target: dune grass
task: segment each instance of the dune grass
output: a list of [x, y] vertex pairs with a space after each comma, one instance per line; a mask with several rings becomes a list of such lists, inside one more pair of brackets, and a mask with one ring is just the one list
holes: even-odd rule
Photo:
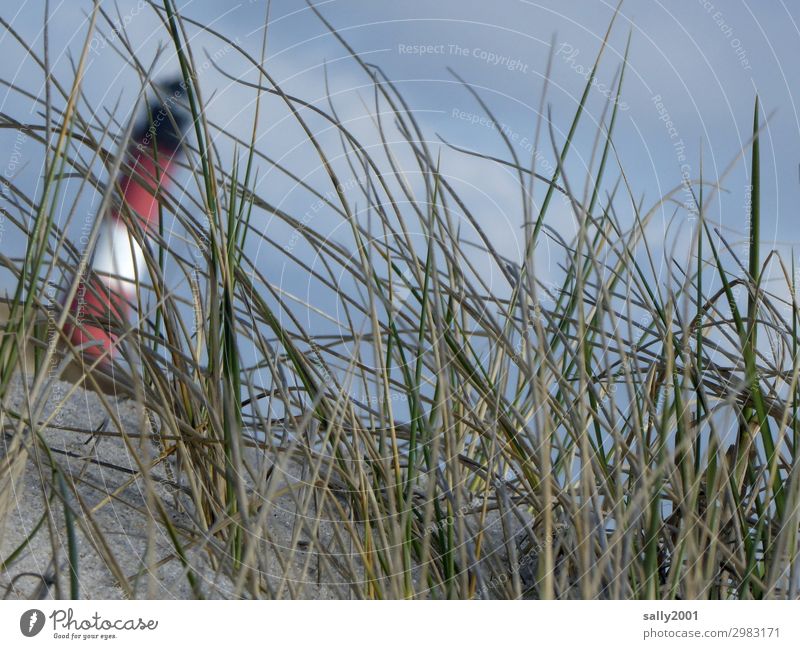
[[[261, 61], [253, 57], [220, 34], [178, 14], [171, 0], [158, 10], [179, 62], [194, 127], [186, 142], [182, 184], [199, 188], [195, 195], [161, 194], [162, 218], [174, 214], [189, 244], [166, 240], [163, 227], [147, 237], [128, 213], [134, 236], [145, 246], [148, 280], [140, 285], [138, 323], [112, 323], [122, 338], [114, 370], [120, 395], [139, 401], [158, 426], [156, 457], [142, 457], [134, 477], [150, 514], [163, 527], [195, 597], [211, 596], [192, 561], [194, 547], [234, 585], [226, 597], [306, 597], [289, 565], [316, 562], [320, 581], [336, 585], [338, 596], [366, 598], [796, 598], [798, 593], [798, 364], [795, 271], [774, 253], [760, 260], [759, 106], [756, 100], [752, 142], [742, 155], [750, 164], [752, 212], [734, 217], [749, 225], [749, 257], [746, 263], [706, 217], [724, 179], [693, 181], [691, 250], [670, 256], [648, 242], [648, 225], [661, 209], [674, 206], [682, 185], [646, 208], [635, 197], [613, 148], [618, 102], [610, 101], [598, 127], [591, 167], [582, 180], [565, 173], [591, 86], [590, 79], [573, 117], [550, 116], [536, 125], [536, 150], [552, 150], [556, 171], [545, 174], [506, 141], [507, 159], [463, 151], [466, 160], [507, 166], [517, 175], [526, 245], [521, 259], [507, 260], [493, 248], [485, 223], [453, 185], [439, 159], [441, 143], [428, 137], [392, 81], [360, 57], [313, 7], [373, 87], [372, 118], [383, 145], [365, 147], [338, 117], [333, 99], [326, 110], [285, 93]], [[6, 222], [28, 235], [25, 256], [0, 258], [18, 280], [0, 342], [0, 421], [4, 434], [0, 481], [0, 522], [15, 505], [9, 494], [29, 461], [42, 464], [47, 502], [65, 512], [72, 597], [79, 596], [81, 573], [74, 538], [91, 524], [92, 511], [81, 506], [80, 482], [49, 448], [43, 431], [56, 425], [42, 410], [63, 363], [82, 360], [60, 332], [71, 313], [53, 305], [47, 289], [55, 282], [73, 296], [87, 260], [65, 234], [76, 190], [100, 193], [104, 210], [118, 188], [95, 177], [98, 162], [115, 178], [130, 130], [88, 115], [81, 93], [83, 60], [94, 31], [111, 21], [97, 8], [70, 87], [51, 79], [38, 124], [22, 123], [3, 113], [0, 127], [21, 130], [42, 149], [42, 190], [35, 197], [11, 180], [6, 188]], [[206, 117], [189, 30], [216, 36], [257, 69], [252, 139], [240, 141]], [[266, 96], [278, 97], [313, 149], [328, 181], [317, 186], [270, 156], [257, 139], [258, 107]], [[296, 183], [326, 215], [347, 227], [347, 245], [322, 234], [300, 214], [286, 213], [257, 176], [263, 167]], [[255, 248], [285, 253], [293, 271], [313, 280], [315, 293], [309, 301], [290, 294], [261, 267]], [[184, 489], [192, 526], [175, 526], [151, 476], [155, 464], [167, 464]], [[23, 363], [24, 344], [39, 348], [23, 412], [9, 407], [8, 385]], [[299, 516], [289, 545], [274, 543], [270, 516], [278, 496], [289, 495]], [[563, 267], [559, 288], [537, 281], [535, 259], [544, 237], [558, 248]], [[579, 228], [567, 241], [545, 220], [556, 196], [569, 205]], [[261, 226], [269, 218], [288, 225], [304, 245], [292, 250]], [[123, 38], [112, 44], [136, 65], [145, 88], [151, 84], [150, 72]], [[491, 286], [476, 267], [476, 255], [489, 260], [503, 282]], [[336, 332], [308, 324], [326, 321], [320, 303], [337, 304]], [[761, 284], [767, 262], [783, 268], [785, 286]], [[263, 557], [277, 552], [286, 574], [269, 573]], [[112, 398], [104, 399], [110, 430], [121, 430]], [[233, 161], [217, 153], [225, 139], [238, 148]], [[0, 560], [11, 574], [24, 546]], [[122, 591], [133, 594], [131, 576], [115, 570]], [[667, 256], [669, 276], [655, 279], [660, 254]], [[291, 466], [302, 466], [303, 479], [286, 485]], [[30, 534], [43, 534], [56, 520], [48, 516]], [[477, 233], [479, 246], [465, 244], [464, 227]], [[341, 146], [332, 148], [320, 129], [337, 134]], [[491, 119], [491, 107], [464, 85]], [[616, 80], [617, 97], [623, 91], [624, 64]], [[49, 72], [47, 57], [37, 60], [44, 76]], [[568, 129], [560, 142], [552, 123]]]

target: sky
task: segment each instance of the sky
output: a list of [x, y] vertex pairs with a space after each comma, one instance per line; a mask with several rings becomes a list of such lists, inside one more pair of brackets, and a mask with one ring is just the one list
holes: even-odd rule
[[[796, 206], [800, 195], [800, 120], [797, 109], [800, 6], [781, 1], [709, 0], [626, 0], [617, 17], [571, 155], [568, 176], [581, 188], [598, 124], [623, 61], [629, 36], [630, 46], [615, 135], [615, 155], [636, 198], [650, 207], [685, 176], [706, 178], [718, 180], [737, 158], [708, 217], [733, 243], [744, 241], [747, 226], [748, 146], [752, 132], [755, 95], [761, 101], [764, 255], [773, 246], [788, 254], [800, 241]], [[497, 248], [512, 261], [522, 258], [522, 210], [514, 172], [450, 149], [445, 142], [508, 159], [498, 131], [508, 134], [518, 155], [527, 162], [535, 154], [540, 172], [554, 166], [554, 145], [546, 128], [537, 152], [532, 145], [550, 51], [554, 52], [544, 111], [550, 117], [557, 145], [562, 145], [590, 70], [616, 8], [605, 0], [396, 1], [327, 0], [315, 6], [365, 60], [378, 66], [396, 85], [417, 116], [430, 146], [441, 154], [441, 171], [465, 195]], [[329, 91], [341, 118], [371, 147], [377, 143], [371, 114], [373, 93], [368, 79], [314, 13], [301, 0], [274, 0], [270, 3], [266, 67], [286, 91], [325, 109]], [[167, 34], [153, 9], [141, 0], [101, 3], [113, 25], [101, 18], [89, 48], [82, 106], [104, 123], [112, 112], [120, 124], [137, 113], [140, 82], [119, 48], [122, 32], [158, 79], [178, 71]], [[246, 58], [219, 39], [188, 26], [209, 118], [246, 139], [252, 128], [255, 91], [218, 73], [216, 65], [233, 78], [255, 83], [257, 75]], [[27, 46], [23, 47], [6, 28], [0, 31], [3, 64], [0, 111], [16, 121], [41, 123], [42, 116], [9, 82], [40, 96], [44, 81], [31, 53], [43, 56], [44, 1], [29, 0], [0, 13]], [[331, 190], [311, 145], [277, 99], [266, 100], [258, 125], [258, 146], [324, 192]], [[213, 28], [255, 58], [259, 58], [267, 5], [262, 0], [236, 3], [193, 0], [178, 3], [179, 13]], [[55, 78], [68, 88], [87, 33], [92, 2], [62, 0], [49, 2], [49, 54]], [[315, 213], [312, 199], [267, 165], [260, 170], [257, 190], [277, 206], [299, 215], [312, 213], [309, 226], [346, 240], [342, 222]], [[0, 162], [6, 176], [35, 195], [40, 187], [43, 151], [11, 128], [0, 131]], [[655, 246], [669, 251], [690, 240], [693, 215], [670, 205], [659, 212], [647, 233]], [[266, 248], [256, 250], [259, 266], [292, 292], [313, 290], [303, 273]], [[277, 248], [295, 243], [293, 229], [265, 215], [258, 226], [269, 232]], [[566, 237], [575, 229], [569, 206], [556, 205], [547, 223]], [[72, 220], [73, 234], [96, 213], [98, 196], [76, 197], [80, 217]], [[5, 255], [25, 244], [9, 223], [5, 223], [0, 240]], [[457, 77], [477, 91], [497, 118], [492, 122]], [[540, 255], [542, 274], [556, 274], [557, 258]], [[221, 162], [234, 159], [232, 143], [219, 140]], [[319, 125], [321, 139], [335, 144], [336, 134]], [[0, 275], [0, 289], [8, 289], [10, 277]], [[616, 163], [610, 178], [620, 177]]]

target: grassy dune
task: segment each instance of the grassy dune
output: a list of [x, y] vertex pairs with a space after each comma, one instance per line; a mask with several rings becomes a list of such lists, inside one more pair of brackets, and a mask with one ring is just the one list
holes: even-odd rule
[[[373, 88], [375, 128], [386, 134], [381, 148], [364, 147], [338, 116], [285, 93], [265, 67], [231, 40], [177, 15], [171, 0], [158, 9], [179, 60], [193, 122], [179, 183], [199, 187], [197, 202], [161, 192], [162, 217], [176, 218], [189, 241], [179, 244], [155, 231], [148, 240], [129, 213], [134, 235], [146, 249], [147, 279], [138, 286], [138, 323], [107, 322], [121, 337], [109, 396], [97, 397], [105, 425], [70, 434], [122, 440], [134, 459], [125, 482], [133, 497], [82, 479], [81, 468], [51, 448], [61, 430], [52, 396], [65, 365], [77, 368], [92, 389], [99, 377], [61, 333], [66, 322], [81, 326], [54, 296], [52, 286], [74, 296], [87, 257], [65, 234], [77, 178], [86, 191], [95, 191], [93, 165], [103, 162], [111, 178], [124, 162], [125, 130], [86, 113], [80, 93], [90, 31], [71, 86], [52, 81], [34, 125], [2, 115], [0, 127], [21, 130], [42, 148], [41, 192], [31, 196], [12, 179], [6, 187], [6, 225], [28, 235], [24, 256], [4, 252], [0, 261], [19, 281], [8, 299], [0, 346], [0, 456], [0, 528], [23, 506], [13, 494], [31, 465], [41, 474], [41, 496], [58, 515], [46, 516], [0, 559], [7, 583], [31, 547], [68, 558], [54, 564], [73, 597], [87, 592], [76, 539], [88, 535], [124, 593], [136, 595], [135, 576], [123, 570], [89, 500], [135, 512], [147, 541], [141, 571], [170, 563], [190, 596], [414, 598], [795, 598], [798, 593], [798, 365], [795, 269], [774, 254], [760, 257], [759, 107], [756, 100], [752, 139], [735, 162], [750, 167], [752, 209], [732, 218], [750, 226], [747, 260], [705, 218], [721, 187], [700, 177], [643, 206], [620, 165], [613, 145], [618, 103], [610, 100], [597, 131], [591, 169], [580, 179], [565, 174], [594, 77], [593, 71], [575, 114], [537, 123], [536, 149], [554, 150], [556, 169], [544, 171], [523, 158], [502, 132], [508, 154], [493, 161], [514, 171], [526, 241], [522, 259], [508, 261], [495, 250], [481, 220], [441, 168], [437, 150], [391, 81], [339, 40]], [[215, 142], [233, 136], [207, 119], [187, 29], [214, 35], [258, 69], [257, 97], [277, 97], [313, 147], [328, 180], [310, 185], [257, 143], [258, 102], [254, 105], [252, 139], [239, 142], [235, 161], [220, 159]], [[348, 247], [315, 231], [314, 223], [271, 202], [256, 176], [264, 165], [299, 186], [347, 231]], [[689, 194], [694, 224], [689, 249], [664, 253], [648, 241], [648, 223]], [[289, 295], [262, 267], [254, 250], [281, 249], [316, 285], [311, 297]], [[556, 287], [537, 281], [536, 256], [545, 237], [557, 248], [563, 271]], [[489, 285], [460, 233], [470, 227], [507, 290]], [[556, 199], [569, 206], [578, 225], [575, 237], [565, 241], [545, 220]], [[117, 398], [135, 401], [155, 424], [132, 432], [120, 421]], [[288, 248], [254, 223], [265, 215], [292, 228], [302, 246]], [[313, 326], [322, 304], [337, 304], [337, 333]], [[783, 268], [784, 286], [759, 282], [767, 263]], [[28, 364], [23, 404], [12, 406], [15, 376]], [[292, 510], [291, 534], [277, 536], [275, 515]], [[149, 86], [149, 72], [133, 50], [125, 53]], [[669, 256], [667, 280], [654, 279], [661, 253]], [[225, 591], [211, 590], [202, 574], [225, 578]], [[118, 189], [112, 181], [99, 190], [107, 207]], [[318, 134], [320, 122], [340, 140], [337, 147]], [[179, 484], [178, 494], [164, 490], [154, 476]], [[415, 181], [395, 164], [413, 159]], [[486, 165], [489, 156], [473, 151], [465, 158]], [[625, 87], [623, 66], [613, 94]], [[466, 86], [493, 120], [480, 94]]]

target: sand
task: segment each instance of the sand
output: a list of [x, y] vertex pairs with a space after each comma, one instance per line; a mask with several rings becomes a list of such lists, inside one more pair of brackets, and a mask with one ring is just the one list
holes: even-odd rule
[[[187, 559], [197, 580], [193, 590], [186, 573], [159, 515], [149, 502], [137, 464], [121, 436], [95, 436], [90, 431], [118, 432], [96, 394], [57, 381], [43, 412], [49, 412], [73, 389], [51, 426], [42, 435], [68, 479], [74, 481], [81, 503], [69, 500], [77, 522], [75, 540], [80, 598], [97, 599], [146, 598], [168, 599], [241, 597], [247, 594], [213, 566], [201, 545], [216, 542], [209, 536], [187, 550]], [[43, 485], [52, 485], [49, 474], [43, 482], [41, 471], [49, 472], [49, 459], [33, 444], [23, 477], [13, 496], [13, 505], [0, 546], [0, 562], [9, 557], [30, 535], [45, 514], [47, 518], [7, 570], [0, 570], [0, 588], [5, 598], [70, 598], [69, 542], [65, 532], [63, 503], [55, 496], [48, 505]], [[314, 548], [332, 544], [334, 522], [323, 522], [311, 540], [295, 514], [295, 501], [284, 495], [269, 503], [269, 542], [264, 542], [259, 568], [266, 575], [272, 597], [313, 598], [352, 598], [352, 591], [339, 574], [333, 574], [329, 562], [315, 562]], [[182, 486], [175, 483], [169, 462], [163, 462], [150, 472], [156, 491], [172, 524], [197, 530], [191, 519], [192, 503]], [[494, 516], [483, 537], [483, 554], [491, 558], [493, 567], [506, 561], [509, 529], [515, 536], [521, 529], [517, 515], [503, 524]], [[127, 434], [137, 436], [153, 424], [135, 401], [110, 398], [113, 409]], [[149, 433], [144, 441], [134, 439], [139, 457], [156, 457], [160, 450]], [[24, 382], [15, 377], [9, 403], [12, 408], [24, 402]], [[285, 482], [302, 481], [303, 467], [289, 466]], [[532, 566], [527, 559], [518, 570], [523, 579]], [[11, 436], [7, 429], [0, 448], [1, 457]], [[266, 457], [248, 457], [254, 463], [269, 461]], [[121, 588], [119, 576], [130, 585], [130, 591]], [[495, 572], [489, 579], [507, 579]]]
[[[91, 516], [79, 514], [76, 538], [80, 597], [93, 599], [148, 598], [168, 599], [196, 597], [159, 516], [148, 504], [141, 479], [132, 479], [138, 468], [122, 437], [101, 437], [68, 429], [113, 431], [113, 427], [96, 394], [78, 388], [61, 409], [53, 427], [46, 430], [43, 435], [55, 458], [78, 485], [77, 491], [84, 505], [72, 502], [74, 512], [91, 511]], [[35, 598], [70, 597], [68, 542], [65, 532], [63, 504], [55, 497], [48, 508], [40, 470], [48, 471], [48, 460], [34, 447], [17, 490], [13, 495], [14, 504], [0, 546], [0, 562], [23, 543], [46, 512], [53, 524], [44, 524], [7, 571], [0, 571], [0, 588], [6, 598]], [[303, 552], [295, 551], [288, 569], [290, 580], [278, 594], [284, 572], [276, 556], [267, 557], [267, 574], [272, 573], [277, 596], [311, 598], [341, 597], [344, 592], [315, 579], [315, 562], [307, 562]], [[188, 550], [188, 560], [198, 579], [198, 588], [204, 598], [227, 598], [236, 596], [234, 584], [208, 564], [207, 553], [198, 548]], [[175, 525], [191, 526], [189, 498], [172, 481], [166, 462], [152, 470], [156, 490]], [[297, 523], [290, 500], [277, 498], [270, 513], [270, 529], [277, 554], [288, 547]], [[148, 421], [134, 401], [110, 400], [127, 434], [138, 434]], [[44, 412], [52, 412], [55, 404], [74, 386], [59, 381]], [[10, 403], [12, 407], [22, 404], [23, 382], [15, 378]], [[133, 593], [121, 589], [114, 570], [120, 570], [133, 586]], [[152, 448], [140, 450], [145, 455], [155, 456], [159, 449], [148, 440]], [[95, 530], [102, 530], [107, 547], [100, 543]], [[2, 455], [10, 435], [6, 434], [0, 449]]]

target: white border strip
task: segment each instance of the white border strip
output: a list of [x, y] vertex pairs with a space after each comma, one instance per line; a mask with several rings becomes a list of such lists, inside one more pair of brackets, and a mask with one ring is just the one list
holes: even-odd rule
[[[653, 601], [619, 602], [587, 601], [557, 602], [520, 601], [464, 602], [370, 602], [146, 601], [56, 602], [0, 602], [0, 631], [6, 647], [92, 646], [144, 648], [169, 647], [306, 648], [380, 648], [425, 649], [432, 647], [520, 649], [580, 647], [586, 649], [653, 646], [738, 647], [797, 647], [800, 634], [800, 602], [773, 601], [769, 602], [663, 602]], [[33, 608], [43, 615], [45, 623], [35, 638], [25, 638], [20, 625], [28, 623]], [[140, 627], [136, 630], [114, 629], [125, 625]]]

